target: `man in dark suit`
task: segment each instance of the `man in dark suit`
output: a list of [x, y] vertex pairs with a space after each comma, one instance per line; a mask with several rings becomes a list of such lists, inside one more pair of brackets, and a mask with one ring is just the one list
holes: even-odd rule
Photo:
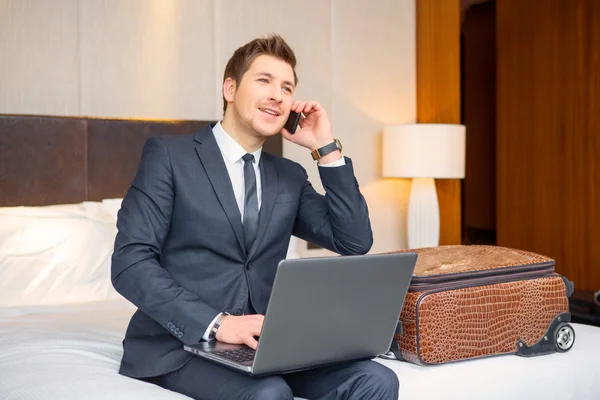
[[[343, 255], [365, 254], [373, 243], [367, 206], [354, 176], [351, 159], [341, 157], [339, 142], [334, 140], [328, 116], [319, 103], [292, 100], [297, 80], [295, 55], [280, 36], [255, 40], [236, 50], [226, 66], [223, 85], [224, 115], [222, 122], [207, 127], [190, 136], [152, 138], [145, 144], [140, 166], [118, 214], [118, 230], [112, 262], [112, 279], [114, 287], [138, 308], [131, 320], [125, 335], [121, 374], [150, 382], [197, 399], [292, 399], [294, 395], [313, 399], [395, 399], [398, 395], [398, 379], [392, 371], [373, 361], [364, 361], [257, 379], [200, 359], [183, 350], [182, 346], [206, 340], [217, 340], [256, 348], [278, 263], [285, 257], [291, 234]], [[281, 133], [285, 139], [308, 149], [319, 163], [319, 173], [327, 195], [316, 194], [300, 164], [261, 151], [266, 138]], [[303, 113], [299, 131], [294, 134], [282, 129], [291, 110]]]

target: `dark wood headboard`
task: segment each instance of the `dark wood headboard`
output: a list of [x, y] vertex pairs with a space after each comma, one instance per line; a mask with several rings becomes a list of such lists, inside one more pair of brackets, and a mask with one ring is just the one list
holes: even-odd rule
[[[161, 135], [181, 135], [194, 133], [212, 121], [174, 120], [139, 120], [25, 115], [0, 115], [0, 206], [34, 206], [77, 203], [84, 201], [96, 201], [106, 198], [120, 198], [124, 196], [137, 170], [143, 145], [149, 137]], [[264, 150], [273, 154], [282, 155], [281, 135], [276, 135], [265, 143]]]

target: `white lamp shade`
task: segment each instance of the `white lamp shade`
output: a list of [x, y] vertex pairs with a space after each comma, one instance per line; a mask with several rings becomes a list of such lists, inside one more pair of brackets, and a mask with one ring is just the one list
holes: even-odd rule
[[385, 127], [383, 133], [383, 177], [419, 178], [445, 178], [452, 179], [465, 178], [465, 160], [466, 130], [464, 125], [446, 124], [404, 124]]

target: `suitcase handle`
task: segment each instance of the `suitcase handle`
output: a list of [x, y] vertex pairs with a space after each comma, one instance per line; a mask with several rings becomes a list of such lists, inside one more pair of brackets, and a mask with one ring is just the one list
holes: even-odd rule
[[391, 360], [396, 360], [403, 361], [403, 358], [400, 349], [399, 344], [397, 340], [393, 339], [390, 348], [390, 349], [387, 353], [377, 356], [380, 358]]
[[574, 283], [566, 278], [567, 277], [562, 276], [562, 278], [565, 284], [566, 292], [566, 297], [570, 297], [573, 294], [574, 290]]
[[[401, 353], [398, 341], [394, 338], [391, 343], [390, 348], [388, 352], [378, 356], [384, 359], [399, 360], [403, 360]], [[403, 331], [402, 326], [402, 321], [399, 320], [396, 327], [395, 332], [396, 335], [401, 335]]]
[[399, 320], [396, 327], [395, 332], [396, 335], [402, 335], [403, 331], [402, 322], [403, 321]]

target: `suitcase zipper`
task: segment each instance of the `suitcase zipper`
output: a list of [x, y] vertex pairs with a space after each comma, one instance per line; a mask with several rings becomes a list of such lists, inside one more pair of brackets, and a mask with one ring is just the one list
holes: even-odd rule
[[499, 268], [492, 270], [480, 271], [476, 271], [468, 273], [458, 273], [425, 277], [413, 276], [409, 288], [408, 292], [420, 292], [433, 290], [437, 291], [442, 290], [455, 289], [463, 287], [471, 287], [487, 285], [540, 277], [550, 276], [554, 275], [554, 267], [553, 263], [544, 263], [514, 268], [516, 267]]

